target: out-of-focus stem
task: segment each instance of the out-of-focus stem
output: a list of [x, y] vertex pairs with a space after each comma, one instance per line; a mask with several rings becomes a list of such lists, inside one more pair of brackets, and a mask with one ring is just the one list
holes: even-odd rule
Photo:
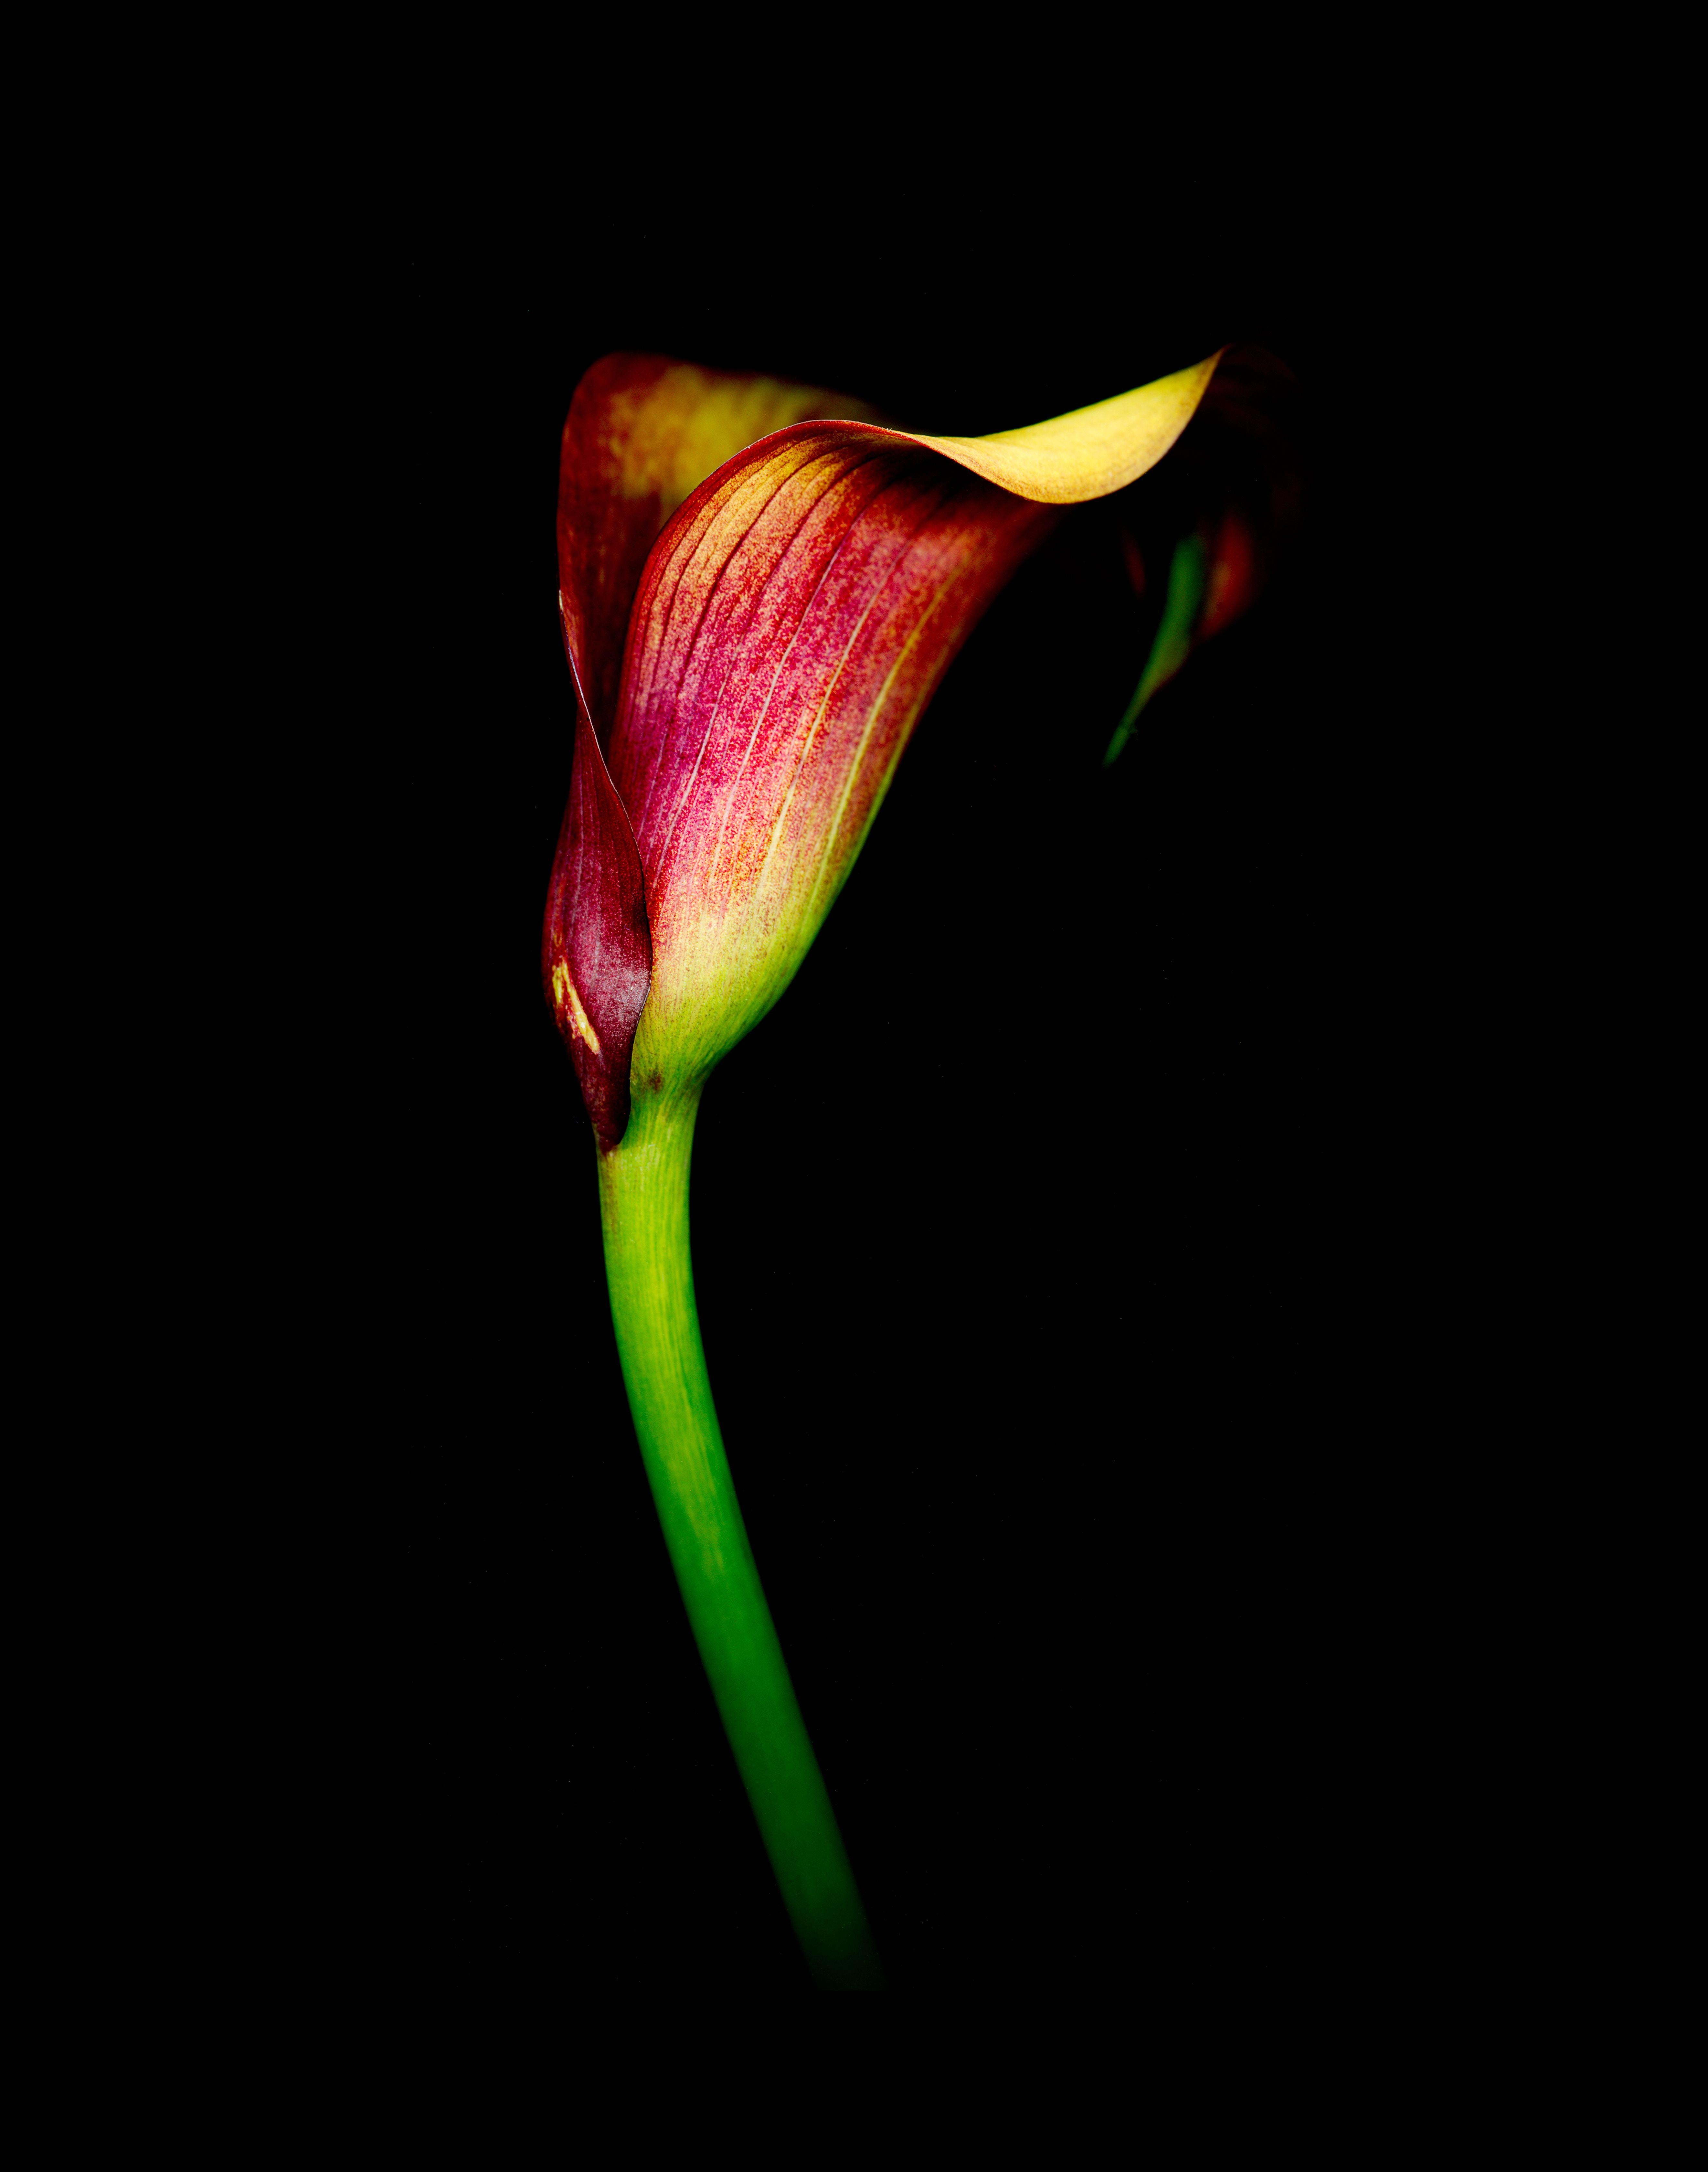
[[1163, 616], [1148, 658], [1135, 693], [1114, 733], [1104, 756], [1104, 766], [1113, 764], [1128, 740], [1141, 711], [1161, 686], [1180, 669], [1190, 652], [1192, 635], [1205, 593], [1209, 559], [1203, 541], [1195, 534], [1182, 539], [1174, 551]]

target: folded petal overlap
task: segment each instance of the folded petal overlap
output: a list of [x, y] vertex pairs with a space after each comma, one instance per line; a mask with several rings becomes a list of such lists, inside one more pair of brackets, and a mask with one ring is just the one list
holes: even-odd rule
[[610, 734], [631, 602], [651, 546], [667, 519], [701, 481], [749, 443], [808, 415], [869, 417], [867, 405], [818, 388], [701, 368], [653, 355], [613, 354], [594, 365], [577, 385], [562, 437], [558, 513], [561, 622], [578, 708], [572, 782], [549, 894], [542, 961], [545, 987], [599, 1138], [614, 1145], [627, 1126], [633, 1034], [650, 986], [653, 953], [638, 857], [627, 813], [607, 771], [603, 750]]

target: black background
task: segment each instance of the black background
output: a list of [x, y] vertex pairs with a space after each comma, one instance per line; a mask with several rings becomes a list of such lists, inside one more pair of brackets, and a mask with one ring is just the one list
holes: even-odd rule
[[909, 751], [860, 863], [792, 988], [707, 1090], [692, 1180], [696, 1282], [712, 1380], [749, 1530], [803, 1705], [895, 1987], [1093, 1990], [1150, 1972], [1292, 1970], [1302, 1952], [1356, 1956], [1412, 1895], [1416, 1777], [1393, 1743], [1406, 1668], [1389, 1595], [1407, 1569], [1414, 1397], [1398, 1330], [1411, 1297], [1402, 1228], [1420, 1177], [1410, 1060], [1393, 1008], [1414, 732], [1384, 547], [1390, 449], [1351, 263], [1278, 181], [1229, 247], [1211, 206], [1192, 248], [1134, 246], [1133, 202], [1074, 223], [1047, 196], [962, 209], [942, 247], [886, 251], [846, 223], [745, 247], [626, 206], [563, 226], [498, 191], [388, 235], [377, 405], [395, 467], [366, 609], [384, 618], [349, 728], [362, 908], [343, 944], [352, 1003], [328, 1054], [341, 1174], [323, 1332], [346, 1354], [331, 1524], [351, 1598], [340, 1691], [304, 1786], [337, 1902], [334, 1939], [376, 1962], [491, 1983], [804, 1990], [801, 1968], [690, 1639], [632, 1440], [604, 1298], [590, 1131], [538, 982], [539, 918], [568, 777], [572, 711], [554, 600], [557, 438], [576, 379], [602, 352], [632, 347], [845, 387], [920, 427], [976, 433], [1057, 414], [1249, 337], [1279, 352], [1304, 384], [1316, 484], [1312, 527], [1286, 575], [1155, 702], [1113, 771], [1099, 758], [1143, 659], [1141, 615], [1105, 561], [1063, 539], [1023, 572], [958, 660]]

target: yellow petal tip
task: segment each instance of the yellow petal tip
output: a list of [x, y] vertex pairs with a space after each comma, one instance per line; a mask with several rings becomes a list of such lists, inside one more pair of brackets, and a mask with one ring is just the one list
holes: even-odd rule
[[1004, 489], [1035, 502], [1068, 504], [1104, 497], [1136, 480], [1164, 456], [1189, 423], [1225, 349], [1201, 362], [1122, 395], [1031, 426], [977, 438], [917, 436], [914, 441], [933, 448]]

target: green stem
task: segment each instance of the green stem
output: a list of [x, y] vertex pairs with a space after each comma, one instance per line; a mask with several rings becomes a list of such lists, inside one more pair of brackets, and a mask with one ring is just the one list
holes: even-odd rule
[[1203, 541], [1195, 534], [1181, 540], [1173, 555], [1163, 611], [1150, 654], [1135, 692], [1114, 731], [1104, 756], [1104, 766], [1114, 764], [1131, 735], [1141, 712], [1160, 687], [1180, 669], [1186, 659], [1205, 594], [1208, 571], [1208, 556]]
[[608, 1283], [623, 1371], [647, 1472], [696, 1642], [780, 1888], [817, 1987], [829, 1991], [886, 1988], [863, 1910], [772, 1623], [735, 1495], [709, 1386], [696, 1309], [689, 1245], [689, 1168], [699, 1092], [636, 1104], [622, 1144], [599, 1156]]

